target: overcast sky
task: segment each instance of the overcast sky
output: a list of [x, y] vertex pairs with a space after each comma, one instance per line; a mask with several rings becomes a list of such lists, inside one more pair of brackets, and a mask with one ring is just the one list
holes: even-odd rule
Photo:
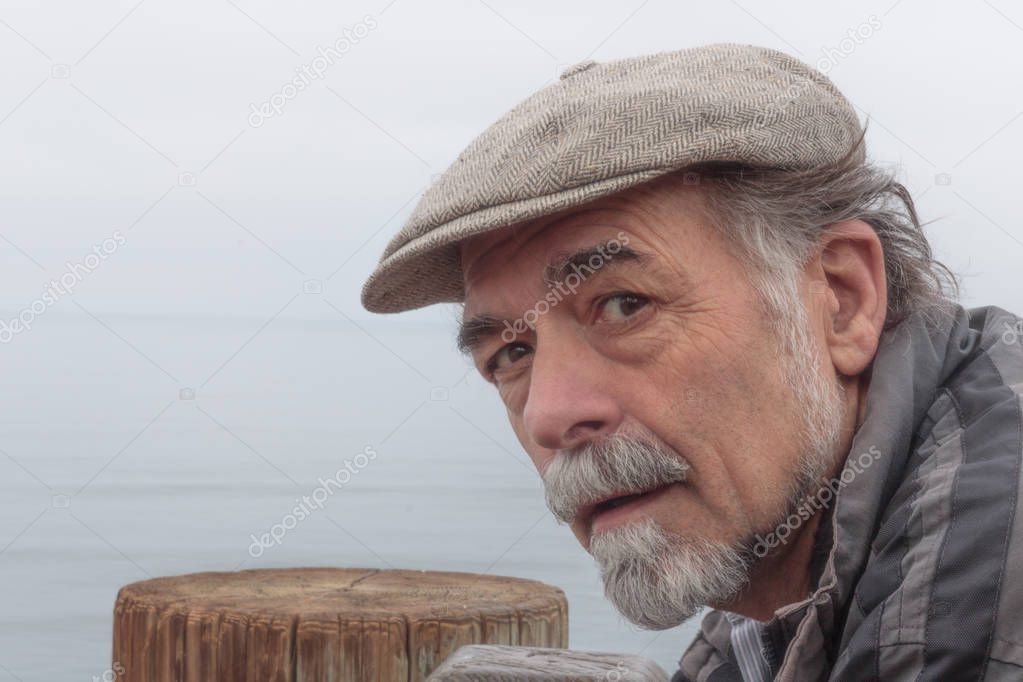
[[[1018, 163], [1023, 137], [1020, 42], [1023, 38], [1023, 10], [1009, 2], [865, 2], [844, 4], [741, 2], [683, 3], [654, 0], [621, 3], [462, 1], [419, 3], [403, 1], [273, 3], [264, 0], [14, 3], [0, 5], [0, 206], [0, 262], [4, 271], [0, 308], [14, 312], [39, 296], [46, 282], [119, 230], [125, 240], [76, 290], [75, 299], [93, 312], [269, 316], [311, 279], [322, 280], [325, 294], [348, 313], [370, 318], [358, 305], [358, 288], [424, 189], [482, 129], [565, 67], [587, 58], [604, 60], [719, 41], [749, 42], [779, 48], [817, 65], [830, 55], [828, 74], [870, 120], [869, 153], [880, 162], [898, 165], [922, 210], [938, 252], [965, 280], [966, 301], [1020, 308], [1023, 303], [1023, 232], [1018, 219]], [[298, 92], [283, 89], [299, 73], [311, 74], [319, 51], [347, 36], [346, 51]], [[450, 322], [450, 313], [434, 307], [405, 318]], [[325, 306], [296, 306], [285, 315], [330, 317]], [[276, 96], [280, 111], [262, 119], [251, 112]]]

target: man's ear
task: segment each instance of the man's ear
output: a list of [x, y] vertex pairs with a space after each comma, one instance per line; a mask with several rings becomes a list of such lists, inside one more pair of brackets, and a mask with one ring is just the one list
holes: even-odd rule
[[858, 376], [868, 367], [876, 352], [880, 335], [883, 330], [887, 308], [887, 291], [883, 249], [877, 234], [869, 224], [858, 219], [839, 222], [830, 226], [820, 243], [818, 277], [824, 277], [819, 284], [824, 288], [826, 313], [826, 341], [836, 372], [846, 376]]

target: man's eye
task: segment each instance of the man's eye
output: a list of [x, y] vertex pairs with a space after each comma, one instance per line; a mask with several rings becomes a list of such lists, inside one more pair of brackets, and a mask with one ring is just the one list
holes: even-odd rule
[[615, 323], [623, 321], [630, 317], [649, 304], [649, 299], [637, 294], [621, 293], [605, 297], [599, 304], [599, 320]]
[[530, 348], [527, 344], [521, 343], [512, 343], [504, 346], [487, 361], [486, 368], [489, 374], [497, 370], [507, 369], [520, 359], [530, 352]]

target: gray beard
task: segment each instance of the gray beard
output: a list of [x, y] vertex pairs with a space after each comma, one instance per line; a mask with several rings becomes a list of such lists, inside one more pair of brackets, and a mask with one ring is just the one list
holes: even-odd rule
[[606, 596], [623, 616], [635, 624], [645, 628], [659, 630], [673, 627], [693, 616], [706, 604], [727, 601], [735, 597], [747, 584], [752, 554], [726, 545], [717, 545], [701, 539], [685, 539], [666, 531], [650, 518], [639, 522], [617, 527], [594, 536], [590, 543], [590, 551], [599, 566]]

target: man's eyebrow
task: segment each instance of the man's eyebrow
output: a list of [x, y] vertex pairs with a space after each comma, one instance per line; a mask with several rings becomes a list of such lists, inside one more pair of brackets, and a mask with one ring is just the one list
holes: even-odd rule
[[491, 315], [478, 315], [461, 322], [457, 338], [457, 348], [462, 354], [471, 356], [477, 346], [481, 344], [483, 340], [497, 334], [504, 326], [504, 321]]
[[[571, 271], [578, 273], [586, 270], [590, 271], [584, 276], [579, 275], [583, 280], [601, 270], [613, 266], [617, 263], [628, 262], [637, 262], [642, 263], [650, 258], [649, 254], [636, 251], [625, 245], [619, 245], [618, 250], [612, 253], [605, 244], [601, 244], [579, 249], [569, 254], [558, 257], [544, 269], [543, 280], [548, 287], [555, 287], [566, 278]], [[597, 266], [590, 261], [597, 259]]]
[[[555, 287], [574, 271], [583, 281], [620, 263], [635, 262], [642, 263], [650, 259], [650, 254], [637, 251], [623, 244], [613, 253], [603, 244], [584, 247], [556, 258], [543, 270], [543, 283], [550, 288]], [[471, 356], [475, 350], [483, 341], [508, 329], [514, 330], [513, 322], [490, 314], [481, 314], [461, 321], [457, 338], [457, 347], [462, 354]]]

